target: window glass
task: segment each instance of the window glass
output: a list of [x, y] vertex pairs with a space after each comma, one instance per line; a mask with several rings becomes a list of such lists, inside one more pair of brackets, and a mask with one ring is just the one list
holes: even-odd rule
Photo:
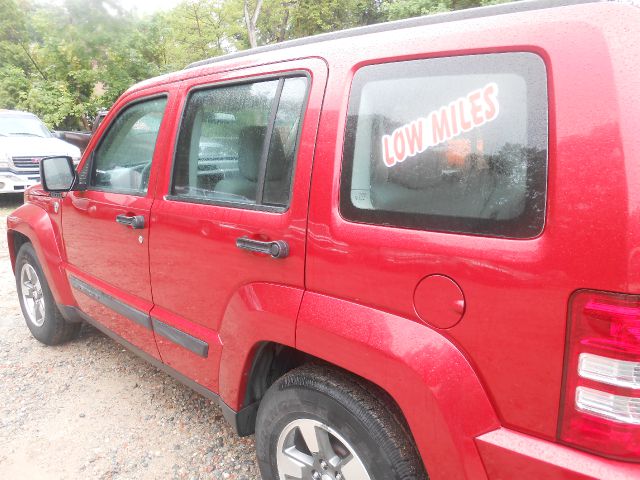
[[53, 135], [51, 133], [46, 127], [37, 117], [29, 115], [22, 115], [12, 114], [4, 115], [0, 113], [0, 136], [27, 136], [49, 138]]
[[286, 79], [281, 94], [270, 144], [265, 181], [263, 202], [266, 204], [286, 206], [289, 202], [299, 132], [302, 120], [302, 111], [306, 97], [307, 79], [303, 77]]
[[190, 96], [178, 142], [174, 175], [173, 191], [175, 195], [238, 203], [255, 204], [261, 159], [271, 112], [279, 81], [273, 80], [249, 84], [237, 85], [197, 91]]
[[174, 196], [247, 205], [288, 206], [299, 131], [307, 83], [306, 77], [285, 78], [199, 90], [189, 96], [177, 144], [172, 191]]
[[410, 61], [363, 67], [358, 71], [353, 81], [345, 142], [340, 204], [341, 213], [350, 220], [412, 228], [525, 238], [537, 235], [544, 225], [548, 131], [545, 63], [537, 56], [529, 53], [505, 53]]
[[124, 193], [143, 194], [147, 191], [150, 170], [158, 134], [166, 104], [166, 98], [159, 98], [136, 103], [121, 113], [110, 126], [94, 154], [93, 163], [93, 176], [91, 184], [102, 189]]

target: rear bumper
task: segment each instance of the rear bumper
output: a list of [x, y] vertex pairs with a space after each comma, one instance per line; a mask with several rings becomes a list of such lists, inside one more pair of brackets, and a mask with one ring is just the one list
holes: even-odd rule
[[17, 175], [10, 172], [0, 172], [0, 193], [8, 193], [23, 192], [29, 187], [39, 183], [39, 174], [23, 175]]
[[640, 479], [640, 464], [622, 462], [611, 460], [504, 428], [500, 428], [476, 438], [476, 443], [489, 479], [519, 480], [540, 479], [551, 480], [560, 479], [565, 480], [586, 479], [629, 480]]

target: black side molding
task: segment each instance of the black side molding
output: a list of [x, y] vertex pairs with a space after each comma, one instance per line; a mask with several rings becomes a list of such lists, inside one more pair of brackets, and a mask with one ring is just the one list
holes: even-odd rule
[[204, 358], [208, 357], [209, 344], [201, 340], [156, 319], [152, 318], [152, 326], [154, 331], [163, 337], [175, 343]]
[[[152, 319], [147, 313], [134, 308], [77, 278], [70, 274], [70, 282], [72, 287], [104, 305], [134, 322], [148, 329], [156, 332], [165, 338], [204, 358], [208, 357], [209, 344], [203, 341], [154, 318]], [[75, 315], [70, 309], [74, 307], [59, 306], [60, 310], [65, 318], [71, 321], [79, 321]]]
[[134, 308], [90, 285], [71, 275], [69, 276], [72, 287], [104, 305], [134, 322], [150, 330], [152, 329], [151, 317], [147, 313]]

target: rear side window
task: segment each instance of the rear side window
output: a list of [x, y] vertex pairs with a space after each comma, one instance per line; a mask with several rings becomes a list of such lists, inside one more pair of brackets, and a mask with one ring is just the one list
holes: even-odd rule
[[543, 62], [537, 55], [529, 53], [502, 53], [399, 62], [363, 67], [355, 75], [350, 99], [342, 168], [340, 209], [343, 216], [352, 221], [421, 229], [521, 238], [533, 237], [540, 233], [544, 225], [546, 190], [548, 132], [548, 110], [546, 69]]
[[172, 195], [178, 198], [237, 204], [241, 206], [261, 205], [281, 208], [288, 207], [298, 139], [307, 88], [308, 77], [291, 77], [198, 90], [189, 96], [178, 140], [174, 169]]

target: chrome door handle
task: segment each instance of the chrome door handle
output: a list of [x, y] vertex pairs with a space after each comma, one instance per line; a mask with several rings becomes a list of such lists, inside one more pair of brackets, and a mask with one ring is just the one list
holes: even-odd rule
[[116, 216], [116, 222], [126, 226], [132, 227], [130, 228], [134, 229], [143, 229], [145, 225], [145, 219], [143, 215], [129, 216], [121, 214]]
[[242, 237], [235, 240], [238, 248], [258, 253], [267, 254], [274, 258], [284, 258], [288, 256], [289, 252], [289, 247], [287, 242], [283, 240], [271, 241], [260, 241], [251, 239], [247, 237]]

